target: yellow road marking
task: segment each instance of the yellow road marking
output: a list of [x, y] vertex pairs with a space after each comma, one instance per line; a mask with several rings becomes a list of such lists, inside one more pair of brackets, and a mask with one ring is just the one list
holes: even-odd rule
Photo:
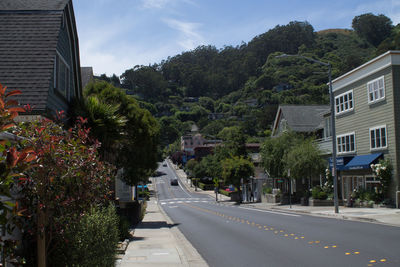
[[286, 237], [288, 237], [288, 234], [283, 235]]
[[386, 262], [388, 260], [386, 259], [381, 259], [380, 262]]
[[307, 242], [310, 244], [311, 244], [315, 243], [312, 241]]
[[315, 241], [315, 243], [320, 243], [320, 241]]
[[376, 263], [376, 260], [371, 260], [368, 262], [372, 263]]
[[359, 252], [354, 252], [354, 254], [358, 255], [359, 254], [361, 253]]
[[325, 249], [329, 248], [329, 246], [324, 246]]
[[300, 239], [297, 237], [293, 238], [296, 239]]
[[352, 253], [346, 252], [345, 255], [350, 255]]
[[303, 236], [299, 238], [303, 239], [306, 237]]
[[282, 230], [280, 230], [280, 232], [285, 232]]
[[333, 244], [332, 248], [336, 248], [338, 246], [334, 245]]

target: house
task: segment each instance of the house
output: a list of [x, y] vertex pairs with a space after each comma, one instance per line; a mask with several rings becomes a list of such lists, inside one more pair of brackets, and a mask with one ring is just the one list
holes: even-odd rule
[[194, 156], [194, 148], [199, 146], [203, 146], [205, 140], [201, 134], [197, 134], [193, 135], [189, 134], [190, 135], [185, 135], [181, 137], [181, 151], [185, 152], [187, 156]]
[[81, 73], [82, 85], [82, 89], [83, 89], [90, 83], [94, 82], [94, 78], [93, 69], [92, 67], [81, 67]]
[[374, 190], [380, 186], [369, 165], [375, 163], [382, 159], [389, 159], [393, 167], [392, 178], [389, 195], [390, 200], [399, 207], [399, 191], [396, 202], [396, 193], [399, 189], [400, 151], [400, 51], [389, 51], [335, 79], [332, 83], [335, 102], [335, 115], [338, 162], [348, 159], [347, 163], [337, 167], [343, 200], [349, 198], [354, 189]]
[[318, 146], [321, 151], [323, 156], [327, 158], [331, 156], [332, 152], [332, 137], [330, 111], [330, 105], [280, 105], [278, 108], [273, 126], [271, 135], [272, 137], [277, 136], [286, 131], [292, 131], [303, 134], [307, 136], [314, 135]]
[[32, 0], [28, 1], [20, 0], [0, 0], [0, 82], [11, 90], [19, 90], [23, 93], [15, 98], [23, 105], [30, 104], [32, 111], [24, 114], [17, 119], [21, 121], [32, 120], [42, 116], [51, 117], [58, 111], [68, 112], [71, 102], [76, 98], [80, 98], [82, 94], [81, 78], [78, 39], [72, 0]]
[[280, 105], [278, 108], [272, 130], [271, 137], [278, 136], [282, 133], [290, 130], [295, 132], [302, 133], [308, 135], [317, 135], [318, 138], [322, 137], [323, 133], [323, 128], [320, 127], [324, 121], [324, 116], [330, 109], [329, 105]]

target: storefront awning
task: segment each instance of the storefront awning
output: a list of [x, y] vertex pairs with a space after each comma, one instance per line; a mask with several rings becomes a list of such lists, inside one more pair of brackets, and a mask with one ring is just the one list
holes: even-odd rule
[[[348, 156], [344, 157], [338, 157], [336, 158], [336, 162], [337, 170], [340, 171], [345, 169], [345, 165], [354, 157], [351, 156]], [[333, 165], [332, 161], [332, 157], [330, 157], [329, 160], [329, 169], [331, 170]]]
[[355, 170], [366, 169], [370, 169], [370, 165], [376, 161], [382, 154], [383, 153], [374, 153], [376, 154], [361, 155], [353, 157], [344, 167], [343, 169], [346, 170]]

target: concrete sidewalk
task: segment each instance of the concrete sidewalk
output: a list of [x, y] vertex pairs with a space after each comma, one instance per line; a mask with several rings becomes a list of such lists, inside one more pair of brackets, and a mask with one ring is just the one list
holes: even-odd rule
[[147, 203], [147, 207], [145, 216], [143, 220], [136, 228], [134, 232], [134, 237], [129, 244], [122, 259], [117, 261], [116, 266], [122, 267], [135, 266], [194, 266], [199, 267], [208, 266], [207, 264], [197, 251], [186, 239], [177, 227], [161, 209], [157, 203], [156, 199], [152, 198]]

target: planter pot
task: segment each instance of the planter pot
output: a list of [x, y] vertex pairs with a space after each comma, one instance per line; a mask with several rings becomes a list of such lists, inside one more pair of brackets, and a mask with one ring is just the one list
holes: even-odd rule
[[265, 194], [265, 198], [264, 199], [266, 203], [280, 203], [281, 200], [280, 195], [269, 194]]

